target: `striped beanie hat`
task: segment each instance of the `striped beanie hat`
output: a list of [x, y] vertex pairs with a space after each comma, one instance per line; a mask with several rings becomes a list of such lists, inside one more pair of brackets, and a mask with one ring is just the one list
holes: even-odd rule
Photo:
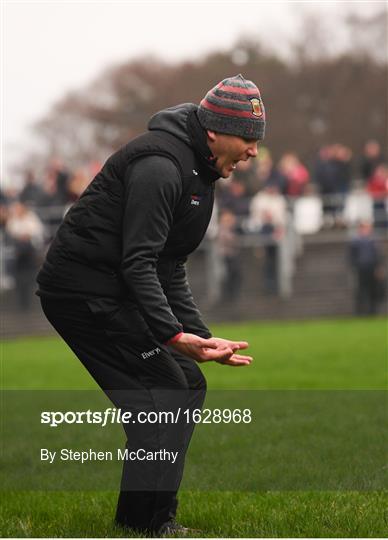
[[249, 139], [263, 140], [265, 131], [265, 111], [259, 90], [253, 82], [245, 79], [240, 73], [239, 75], [225, 79], [219, 83], [207, 93], [200, 103], [198, 110], [198, 118], [203, 128], [221, 133], [233, 135]]

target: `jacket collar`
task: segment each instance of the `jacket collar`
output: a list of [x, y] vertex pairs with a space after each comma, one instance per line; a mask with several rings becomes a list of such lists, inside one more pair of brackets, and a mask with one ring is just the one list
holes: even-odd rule
[[201, 125], [198, 119], [197, 112], [196, 110], [192, 110], [189, 114], [187, 120], [187, 131], [194, 150], [199, 160], [201, 171], [212, 183], [221, 177], [215, 166], [216, 159], [212, 154], [207, 142], [207, 136], [206, 132]]

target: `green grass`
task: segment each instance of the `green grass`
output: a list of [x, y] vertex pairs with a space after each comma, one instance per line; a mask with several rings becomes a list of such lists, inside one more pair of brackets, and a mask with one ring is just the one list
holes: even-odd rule
[[[249, 340], [254, 363], [248, 368], [232, 368], [208, 363], [202, 365], [210, 389], [311, 390], [385, 390], [387, 386], [387, 328], [385, 319], [348, 319], [305, 322], [255, 323], [213, 326], [214, 335]], [[201, 530], [198, 536], [213, 537], [386, 537], [388, 532], [388, 497], [386, 491], [242, 491], [237, 489], [233, 491], [217, 491], [186, 489], [181, 492], [178, 519], [188, 525]], [[3, 537], [122, 537], [130, 535], [113, 527], [112, 522], [117, 494], [111, 491], [57, 492], [30, 491], [26, 492], [7, 491], [2, 493], [2, 510], [0, 516], [0, 531]], [[10, 389], [95, 389], [96, 385], [65, 344], [55, 338], [32, 338], [4, 342], [2, 350], [2, 373], [3, 387]], [[206, 456], [200, 454], [201, 448], [194, 444], [189, 458], [200, 467]], [[241, 438], [236, 448], [242, 459], [250, 450]]]
[[[231, 325], [219, 325], [212, 328], [214, 334], [232, 339], [247, 340], [250, 344], [249, 352], [254, 358], [254, 363], [248, 368], [229, 368], [210, 363], [201, 365], [209, 383], [209, 388], [226, 389], [385, 389], [387, 381], [387, 324], [385, 319], [345, 319], [307, 322], [263, 323], [242, 323]], [[53, 337], [44, 339], [34, 338], [10, 341], [3, 343], [3, 380], [6, 388], [19, 389], [92, 389], [98, 387], [62, 340]]]
[[[180, 499], [179, 519], [187, 525], [202, 531], [193, 536], [206, 537], [386, 537], [388, 515], [385, 495], [381, 493], [365, 493], [299, 492], [267, 493], [213, 492], [207, 493], [183, 492]], [[65, 493], [15, 493], [11, 497], [7, 495], [2, 502], [1, 530], [3, 537], [131, 537], [135, 534], [112, 527], [112, 516], [115, 510], [116, 494], [111, 492]]]

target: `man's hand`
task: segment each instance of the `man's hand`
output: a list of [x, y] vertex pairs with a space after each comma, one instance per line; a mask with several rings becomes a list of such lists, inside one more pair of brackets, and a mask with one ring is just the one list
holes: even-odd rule
[[[219, 360], [214, 360], [219, 363], [227, 365], [236, 367], [245, 365], [249, 365], [252, 361], [254, 359], [250, 356], [234, 354], [227, 359]], [[215, 338], [211, 338], [216, 341], [220, 347], [231, 347], [234, 351], [248, 348], [249, 344], [245, 341], [232, 341], [221, 338], [213, 337]], [[236, 344], [238, 347], [236, 350]]]
[[199, 362], [214, 361], [224, 364], [235, 366], [249, 365], [253, 359], [249, 356], [234, 354], [238, 350], [248, 348], [248, 343], [244, 341], [239, 342], [218, 338], [213, 338], [205, 339], [190, 333], [182, 333], [181, 338], [170, 346], [183, 354], [190, 357]]
[[249, 365], [253, 361], [253, 357], [243, 355], [233, 354], [232, 356], [225, 360], [216, 360], [216, 362], [227, 365], [231, 366], [236, 367], [247, 365]]

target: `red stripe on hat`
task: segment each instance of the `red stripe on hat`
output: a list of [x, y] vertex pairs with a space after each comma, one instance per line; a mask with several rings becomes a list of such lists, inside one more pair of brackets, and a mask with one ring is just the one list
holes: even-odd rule
[[259, 118], [255, 116], [251, 110], [250, 112], [246, 111], [236, 110], [228, 108], [220, 107], [212, 104], [205, 99], [201, 100], [201, 106], [212, 111], [216, 113], [223, 114], [229, 116], [235, 117], [254, 118]]
[[218, 88], [221, 89], [227, 92], [231, 92], [236, 94], [240, 93], [245, 95], [260, 96], [260, 94], [257, 89], [253, 88], [248, 88], [236, 86], [225, 86], [223, 85]]

